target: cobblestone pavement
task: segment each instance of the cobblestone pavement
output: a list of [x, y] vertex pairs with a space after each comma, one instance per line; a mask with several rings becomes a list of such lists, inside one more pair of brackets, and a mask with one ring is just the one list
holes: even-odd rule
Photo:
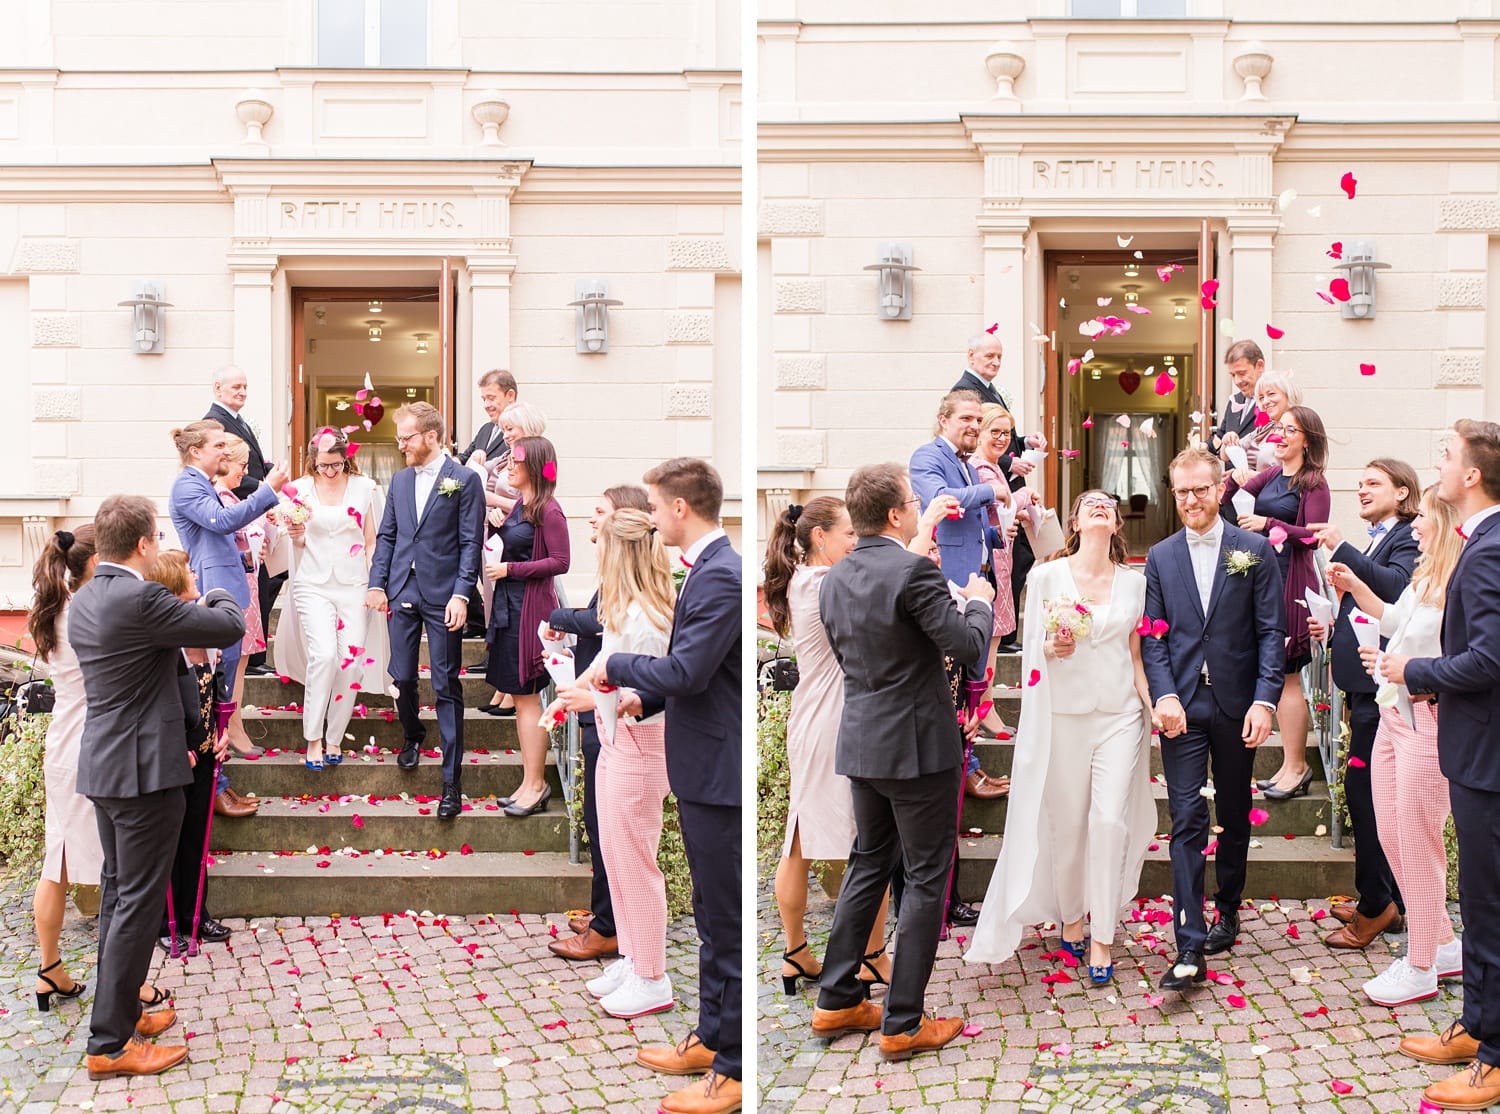
[[[1367, 955], [1335, 952], [1320, 941], [1336, 925], [1324, 902], [1268, 901], [1245, 905], [1239, 943], [1231, 954], [1210, 959], [1210, 970], [1221, 979], [1184, 996], [1156, 991], [1170, 945], [1169, 902], [1150, 902], [1139, 913], [1147, 919], [1125, 926], [1137, 940], [1115, 950], [1116, 981], [1111, 988], [1093, 988], [1080, 970], [1064, 968], [1054, 935], [1025, 944], [1020, 958], [997, 968], [962, 962], [963, 931], [941, 945], [927, 997], [929, 1012], [941, 1016], [963, 1012], [976, 1034], [905, 1063], [886, 1064], [879, 1055], [877, 1039], [856, 1034], [830, 1042], [812, 1038], [809, 1028], [815, 990], [784, 998], [780, 985], [781, 928], [771, 898], [763, 886], [759, 914], [759, 1081], [761, 1114], [819, 1110], [833, 1114], [939, 1107], [947, 1114], [1007, 1111], [1190, 1111], [1260, 1114], [1271, 1111], [1416, 1111], [1422, 1088], [1454, 1070], [1418, 1064], [1395, 1051], [1402, 1034], [1435, 1032], [1458, 1017], [1462, 988], [1450, 981], [1436, 1000], [1392, 1010], [1370, 1004], [1360, 986], [1404, 950], [1405, 936], [1385, 936]], [[814, 950], [821, 957], [834, 905], [815, 885], [807, 919]]]
[[[514, 1114], [592, 1109], [656, 1111], [658, 1099], [685, 1082], [651, 1073], [633, 1063], [638, 1044], [678, 1041], [696, 1020], [696, 936], [688, 919], [669, 929], [668, 966], [678, 997], [676, 1009], [629, 1023], [603, 1015], [583, 984], [601, 970], [598, 963], [569, 964], [545, 950], [552, 931], [569, 932], [563, 915], [472, 917], [413, 915], [226, 920], [235, 936], [183, 964], [158, 952], [152, 979], [175, 993], [180, 1022], [159, 1040], [189, 1045], [188, 1063], [156, 1077], [89, 1082], [83, 1065], [92, 989], [79, 1001], [54, 1002], [52, 1013], [38, 1013], [32, 994], [36, 963], [30, 904], [34, 873], [13, 871], [0, 878], [0, 1110], [36, 1114], [55, 1111], [169, 1111], [179, 1114], [219, 1111], [270, 1114], [508, 1111]], [[70, 908], [62, 945], [71, 975], [92, 985], [96, 945], [94, 923]]]

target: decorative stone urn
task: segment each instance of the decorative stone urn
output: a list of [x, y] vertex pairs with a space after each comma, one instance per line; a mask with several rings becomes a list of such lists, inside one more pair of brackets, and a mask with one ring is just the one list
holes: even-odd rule
[[266, 146], [266, 142], [263, 136], [263, 129], [274, 113], [274, 107], [266, 98], [266, 94], [258, 89], [252, 89], [245, 92], [236, 104], [236, 112], [246, 131], [242, 144]]
[[1002, 40], [994, 43], [989, 47], [985, 60], [986, 68], [996, 84], [996, 90], [991, 99], [1004, 101], [1019, 102], [1014, 90], [1014, 82], [1021, 74], [1025, 67], [1025, 60], [1014, 42]]
[[1245, 45], [1241, 53], [1235, 56], [1233, 63], [1235, 71], [1242, 80], [1245, 86], [1240, 101], [1264, 101], [1268, 99], [1262, 91], [1262, 80], [1270, 74], [1274, 59], [1263, 43], [1255, 40]]
[[496, 90], [486, 90], [481, 95], [481, 99], [474, 104], [471, 111], [474, 118], [484, 131], [479, 145], [489, 147], [503, 146], [498, 134], [499, 129], [507, 120], [510, 109], [509, 103], [503, 100]]

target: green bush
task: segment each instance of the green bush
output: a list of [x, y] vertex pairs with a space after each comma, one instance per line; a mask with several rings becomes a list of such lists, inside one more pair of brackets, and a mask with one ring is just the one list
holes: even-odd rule
[[50, 714], [19, 716], [8, 729], [2, 742], [3, 754], [0, 758], [0, 856], [13, 863], [38, 859], [45, 847], [45, 790], [43, 766], [44, 745]]
[[774, 870], [784, 841], [789, 805], [790, 778], [786, 742], [787, 721], [791, 703], [791, 693], [766, 690], [757, 695], [757, 781], [758, 799], [757, 822], [757, 859], [763, 875]]

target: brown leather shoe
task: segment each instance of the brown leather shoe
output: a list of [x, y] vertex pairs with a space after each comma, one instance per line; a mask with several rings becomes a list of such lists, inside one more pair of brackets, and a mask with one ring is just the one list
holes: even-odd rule
[[259, 798], [253, 796], [247, 797], [238, 793], [232, 786], [227, 786], [224, 791], [234, 803], [255, 809], [258, 809], [260, 802]]
[[673, 1075], [689, 1075], [707, 1073], [712, 1067], [716, 1051], [707, 1048], [694, 1031], [675, 1046], [644, 1046], [637, 1051], [637, 1063], [659, 1073]]
[[233, 818], [241, 818], [256, 815], [258, 805], [239, 803], [229, 797], [227, 788], [216, 795], [214, 803], [214, 813], [218, 816]]
[[668, 1114], [728, 1114], [742, 1109], [742, 1085], [740, 1081], [709, 1071], [704, 1080], [698, 1081], [667, 1096], [659, 1104], [659, 1111]]
[[1357, 902], [1344, 902], [1330, 906], [1330, 914], [1341, 923], [1346, 925], [1352, 923], [1357, 913]]
[[882, 1009], [872, 1002], [867, 1000], [845, 1009], [829, 1010], [815, 1006], [811, 1022], [812, 1034], [822, 1039], [833, 1039], [854, 1032], [871, 1032], [879, 1029], [882, 1022]]
[[1401, 917], [1393, 901], [1376, 917], [1368, 918], [1356, 912], [1352, 921], [1324, 937], [1324, 942], [1330, 947], [1344, 949], [1363, 949], [1386, 931], [1395, 931], [1395, 926]]
[[576, 934], [584, 934], [590, 926], [593, 918], [593, 913], [586, 910], [570, 910], [567, 914], [569, 928]]
[[120, 1054], [114, 1057], [102, 1054], [91, 1054], [86, 1056], [86, 1065], [90, 1080], [101, 1080], [123, 1075], [147, 1075], [160, 1073], [182, 1062], [187, 1056], [187, 1046], [157, 1046], [137, 1036], [130, 1040]]
[[1500, 1066], [1488, 1065], [1476, 1060], [1471, 1066], [1427, 1088], [1422, 1095], [1424, 1099], [1446, 1110], [1481, 1111], [1500, 1100]]
[[136, 1023], [135, 1032], [144, 1038], [153, 1038], [171, 1027], [177, 1021], [177, 1015], [174, 1009], [168, 1008], [153, 1012], [143, 1012]]
[[981, 769], [966, 776], [965, 783], [965, 794], [976, 799], [994, 799], [1007, 796], [1009, 788], [1009, 779], [993, 779]]
[[616, 936], [603, 936], [589, 927], [584, 934], [555, 939], [547, 945], [552, 953], [564, 959], [576, 961], [619, 956], [619, 951]]
[[881, 1035], [880, 1046], [882, 1057], [888, 1060], [906, 1060], [919, 1053], [939, 1049], [957, 1037], [965, 1026], [964, 1018], [929, 1018], [924, 1016], [916, 1034]]
[[1439, 1036], [1408, 1037], [1401, 1040], [1399, 1050], [1409, 1057], [1427, 1063], [1439, 1065], [1467, 1064], [1476, 1060], [1479, 1044], [1477, 1040], [1468, 1035], [1461, 1022], [1455, 1022]]

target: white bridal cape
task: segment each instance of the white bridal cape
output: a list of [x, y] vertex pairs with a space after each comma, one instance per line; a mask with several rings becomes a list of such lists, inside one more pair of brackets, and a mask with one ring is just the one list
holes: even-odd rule
[[[1048, 660], [1043, 652], [1047, 601], [1079, 595], [1065, 558], [1037, 565], [1028, 576], [1021, 680], [1024, 697], [1016, 735], [1005, 829], [1000, 853], [965, 960], [998, 964], [1013, 956], [1027, 927], [1046, 922], [1061, 922], [1055, 874], [1047, 832], [1059, 819], [1046, 794], [1054, 730], [1101, 732], [1120, 723], [1122, 706], [1140, 709], [1140, 746], [1149, 752], [1152, 726], [1136, 693], [1130, 643], [1144, 608], [1145, 577], [1123, 567], [1116, 572], [1109, 604], [1095, 610], [1094, 626], [1069, 659]], [[1133, 902], [1146, 849], [1155, 833], [1156, 814], [1146, 760], [1140, 762], [1141, 776], [1119, 790], [1129, 796], [1125, 813], [1129, 835], [1123, 858], [1122, 913]], [[1087, 825], [1087, 813], [1063, 821]], [[1081, 767], [1068, 776], [1089, 777]]]

